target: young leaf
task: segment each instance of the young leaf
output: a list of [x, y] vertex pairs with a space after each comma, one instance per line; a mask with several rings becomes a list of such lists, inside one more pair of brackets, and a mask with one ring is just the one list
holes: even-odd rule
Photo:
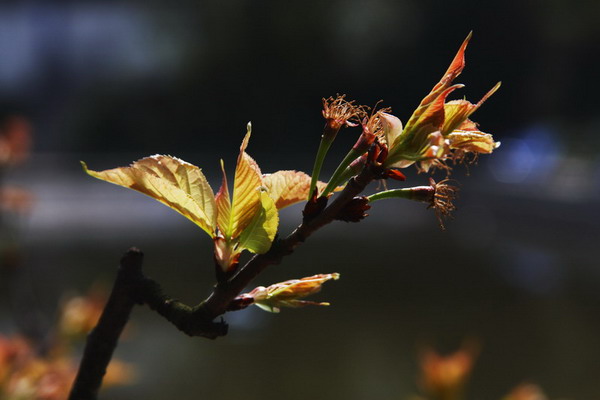
[[330, 280], [338, 280], [340, 275], [337, 273], [320, 274], [299, 279], [295, 279], [282, 282], [266, 287], [260, 286], [245, 295], [254, 299], [254, 304], [266, 311], [278, 313], [281, 307], [289, 307], [296, 308], [308, 305], [329, 306], [328, 302], [318, 302], [303, 300], [303, 298], [316, 293], [320, 291], [323, 284]]
[[270, 248], [276, 234], [278, 225], [278, 213], [274, 202], [266, 192], [260, 192], [260, 210], [242, 232], [239, 238], [238, 248], [246, 249], [254, 253], [261, 254], [267, 252]]
[[245, 152], [251, 133], [251, 125], [248, 123], [248, 131], [241, 145], [235, 173], [232, 205], [228, 228], [224, 233], [226, 237], [234, 238], [238, 237], [255, 216], [259, 209], [261, 201], [259, 188], [262, 186], [262, 175], [259, 167], [255, 161]]
[[199, 168], [182, 160], [170, 156], [156, 155], [134, 162], [130, 167], [123, 167], [102, 171], [89, 170], [84, 162], [81, 162], [85, 172], [94, 177], [101, 180], [138, 191], [151, 197], [175, 210], [198, 225], [213, 237], [216, 224], [216, 207], [213, 193], [205, 177]]
[[393, 143], [387, 143], [390, 147], [390, 153], [388, 157], [388, 165], [391, 165], [400, 160], [401, 153], [407, 150], [405, 147], [414, 147], [411, 152], [414, 152], [429, 133], [439, 130], [444, 121], [444, 103], [445, 99], [450, 92], [457, 88], [462, 87], [462, 85], [456, 85], [452, 86], [452, 81], [461, 74], [465, 66], [465, 59], [464, 54], [469, 41], [471, 37], [471, 32], [462, 44], [452, 62], [440, 81], [436, 84], [428, 95], [423, 99], [406, 124], [401, 134], [396, 137]]

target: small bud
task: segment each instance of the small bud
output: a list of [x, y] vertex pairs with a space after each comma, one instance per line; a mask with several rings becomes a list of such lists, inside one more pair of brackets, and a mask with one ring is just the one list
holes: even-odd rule
[[346, 204], [342, 210], [338, 214], [334, 219], [348, 222], [359, 222], [369, 215], [365, 212], [371, 208], [367, 197], [362, 196], [360, 197], [355, 197]]
[[253, 297], [254, 304], [267, 311], [278, 313], [281, 307], [291, 307], [295, 308], [309, 305], [328, 306], [330, 303], [299, 300], [320, 291], [323, 284], [330, 280], [335, 280], [339, 279], [339, 273], [332, 273], [330, 274], [320, 274], [300, 279], [290, 280], [275, 284], [268, 287], [260, 286], [243, 296]]

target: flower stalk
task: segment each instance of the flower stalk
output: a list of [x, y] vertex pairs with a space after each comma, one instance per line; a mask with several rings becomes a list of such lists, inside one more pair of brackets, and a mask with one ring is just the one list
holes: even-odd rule
[[368, 201], [372, 202], [385, 199], [395, 198], [399, 198], [422, 202], [428, 204], [428, 208], [433, 208], [441, 228], [445, 230], [443, 219], [451, 216], [451, 213], [456, 210], [453, 200], [457, 197], [458, 188], [447, 184], [448, 180], [444, 180], [437, 183], [430, 177], [430, 185], [388, 190], [376, 193], [367, 197]]
[[316, 156], [311, 179], [310, 189], [308, 195], [308, 201], [312, 198], [317, 185], [318, 179], [326, 156], [340, 129], [344, 126], [352, 127], [357, 126], [357, 122], [364, 113], [363, 108], [354, 104], [354, 101], [347, 101], [344, 95], [338, 95], [335, 99], [331, 97], [327, 99], [323, 99], [323, 107], [322, 114], [326, 121], [320, 144]]

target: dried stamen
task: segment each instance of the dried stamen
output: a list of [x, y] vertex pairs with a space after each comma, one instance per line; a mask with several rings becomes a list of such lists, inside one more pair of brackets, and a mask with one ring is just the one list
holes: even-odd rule
[[443, 222], [444, 218], [450, 217], [452, 212], [456, 210], [453, 200], [457, 197], [458, 188], [447, 184], [449, 180], [445, 179], [437, 183], [430, 177], [430, 184], [433, 189], [433, 195], [428, 208], [433, 208], [441, 228], [445, 229]]
[[338, 130], [343, 126], [357, 126], [358, 124], [365, 114], [364, 107], [360, 106], [356, 106], [354, 101], [348, 101], [345, 99], [346, 95], [338, 95], [335, 98], [331, 97], [322, 99], [323, 105], [322, 115], [334, 129]]

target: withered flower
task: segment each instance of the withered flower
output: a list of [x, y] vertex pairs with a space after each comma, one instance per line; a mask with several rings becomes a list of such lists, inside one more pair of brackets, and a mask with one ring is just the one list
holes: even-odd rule
[[365, 117], [362, 122], [362, 133], [352, 149], [359, 154], [367, 152], [377, 137], [382, 137], [384, 134], [384, 127], [382, 119], [382, 115], [390, 110], [389, 108], [385, 108], [372, 113], [369, 117]]
[[324, 135], [328, 133], [327, 128], [329, 128], [336, 133], [344, 126], [357, 126], [364, 115], [365, 112], [363, 107], [355, 105], [355, 101], [346, 101], [346, 95], [341, 95], [337, 94], [335, 98], [331, 97], [322, 99], [323, 105], [322, 115], [326, 119], [326, 131]]
[[448, 184], [449, 180], [446, 179], [436, 183], [431, 177], [428, 186], [421, 186], [406, 188], [388, 190], [376, 193], [367, 197], [369, 202], [390, 198], [402, 198], [422, 202], [428, 204], [428, 208], [433, 208], [441, 228], [445, 229], [443, 222], [445, 218], [449, 217], [456, 208], [453, 203], [458, 191], [457, 187]]
[[433, 188], [433, 195], [429, 203], [429, 208], [433, 208], [441, 228], [445, 230], [444, 223], [444, 219], [451, 216], [451, 213], [456, 210], [456, 208], [452, 201], [457, 197], [458, 188], [447, 184], [448, 178], [437, 183], [430, 177], [430, 187]]

